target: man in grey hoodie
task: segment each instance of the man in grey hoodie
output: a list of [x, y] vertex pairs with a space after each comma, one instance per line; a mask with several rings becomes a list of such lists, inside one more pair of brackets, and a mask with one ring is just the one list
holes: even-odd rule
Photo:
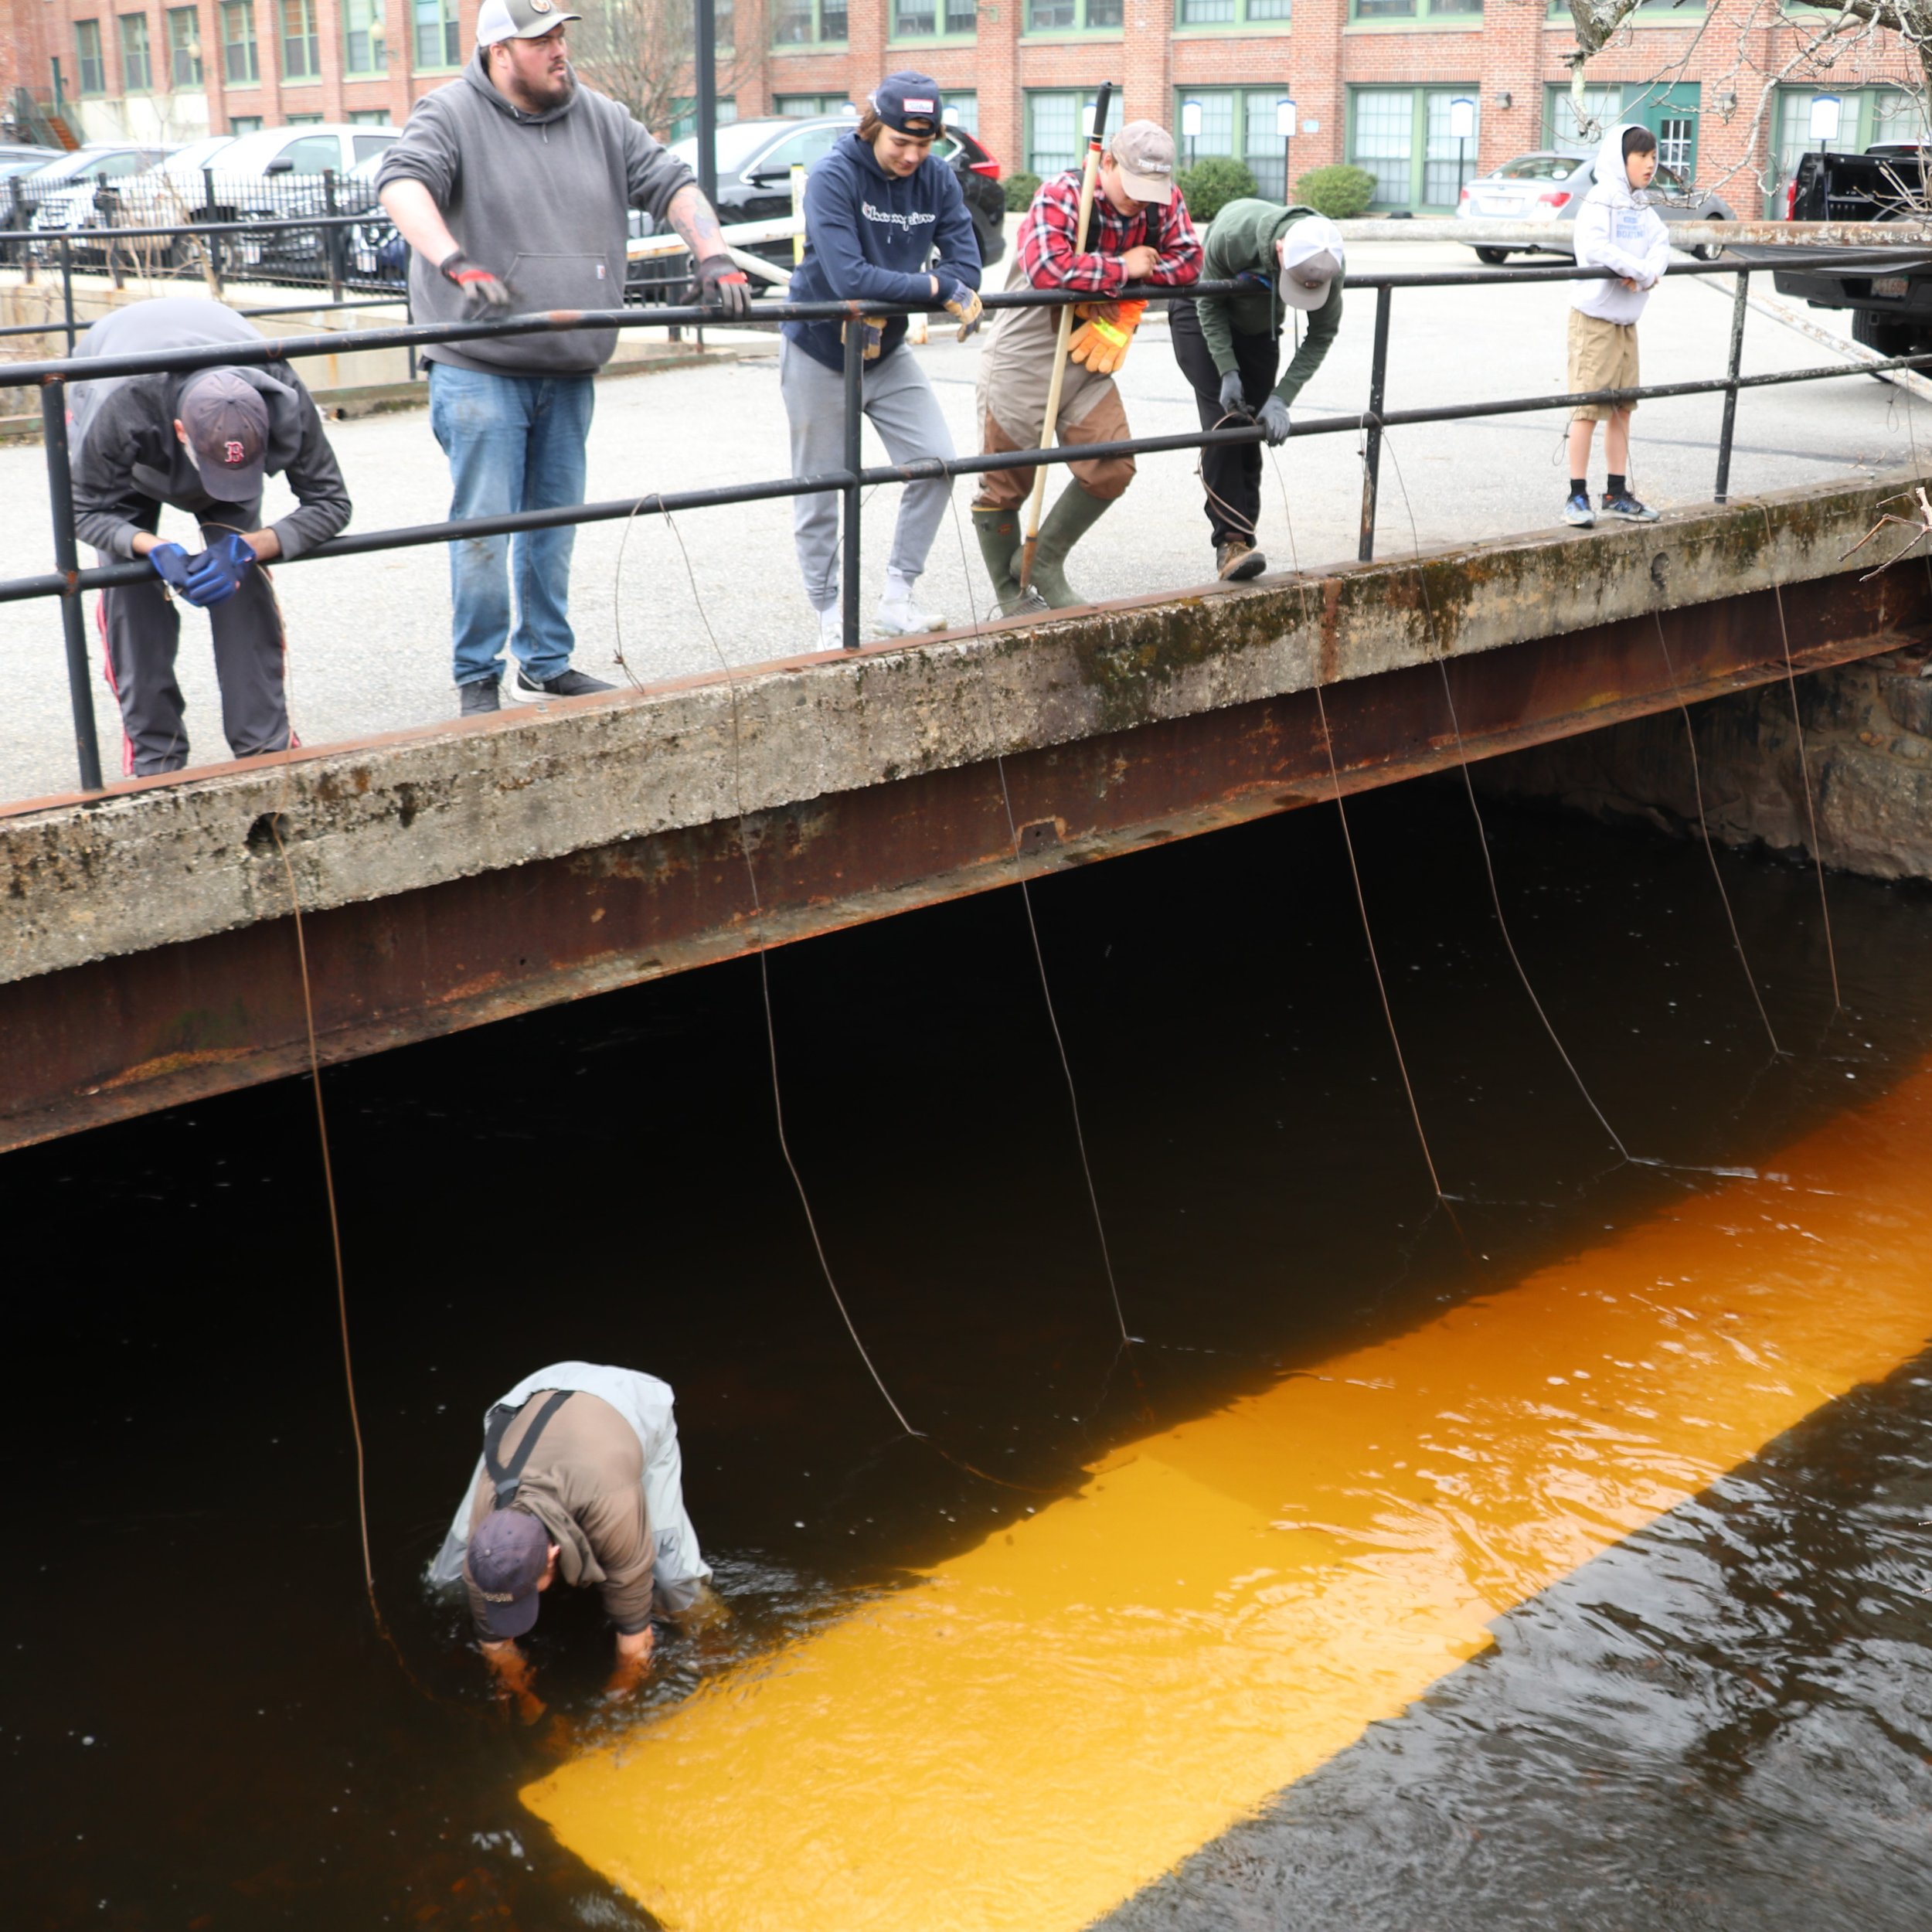
[[[386, 151], [377, 183], [380, 200], [410, 248], [412, 311], [418, 321], [452, 321], [553, 309], [615, 309], [624, 301], [628, 207], [644, 208], [683, 237], [697, 265], [692, 295], [738, 320], [749, 315], [749, 283], [728, 254], [716, 216], [687, 169], [618, 104], [577, 82], [566, 53], [566, 23], [582, 18], [553, 0], [484, 0], [478, 16], [478, 53], [460, 79], [418, 100], [402, 137]], [[432, 428], [451, 462], [454, 519], [573, 505], [583, 501], [594, 374], [614, 349], [615, 331], [586, 328], [439, 345], [428, 349]], [[568, 582], [573, 526], [452, 545], [454, 675], [464, 716], [498, 710], [505, 641], [517, 659], [508, 688], [519, 699], [576, 696], [611, 687], [572, 668]]]

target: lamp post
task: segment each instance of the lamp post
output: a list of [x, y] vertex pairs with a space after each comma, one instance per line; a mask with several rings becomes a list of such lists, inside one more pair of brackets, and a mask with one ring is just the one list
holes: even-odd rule
[[1457, 200], [1459, 203], [1466, 176], [1466, 144], [1475, 131], [1476, 103], [1472, 98], [1464, 97], [1453, 98], [1450, 103], [1450, 133], [1458, 144], [1458, 175]]
[[1199, 100], [1186, 100], [1182, 105], [1182, 122], [1183, 135], [1188, 145], [1189, 168], [1191, 172], [1195, 165], [1196, 157], [1196, 143], [1200, 133], [1202, 123], [1202, 105]]
[[1297, 105], [1292, 98], [1283, 97], [1277, 101], [1277, 136], [1284, 141], [1284, 173], [1283, 198], [1285, 206], [1292, 200], [1291, 148], [1293, 138], [1297, 131]]

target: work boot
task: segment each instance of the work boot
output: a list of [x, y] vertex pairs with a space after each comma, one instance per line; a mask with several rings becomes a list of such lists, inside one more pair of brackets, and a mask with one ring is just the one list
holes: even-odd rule
[[1042, 612], [1047, 608], [1045, 600], [1032, 591], [1022, 593], [1010, 568], [1019, 527], [1015, 512], [976, 507], [971, 515], [992, 585], [998, 614], [1002, 616]]
[[[1067, 608], [1090, 601], [1072, 588], [1064, 573], [1064, 563], [1070, 550], [1108, 509], [1111, 502], [1095, 498], [1077, 482], [1070, 482], [1056, 500], [1041, 526], [1029, 583], [1053, 609]], [[1017, 583], [1023, 558], [1023, 546], [1012, 556], [1009, 567]]]
[[492, 677], [461, 684], [458, 687], [461, 716], [465, 717], [497, 713], [501, 708], [498, 679]]
[[1217, 575], [1223, 581], [1247, 580], [1259, 575], [1266, 569], [1266, 556], [1250, 543], [1239, 539], [1233, 539], [1216, 546]]
[[537, 702], [546, 697], [573, 697], [614, 689], [614, 685], [569, 668], [553, 678], [539, 682], [531, 679], [520, 665], [509, 679], [509, 696], [522, 702]]

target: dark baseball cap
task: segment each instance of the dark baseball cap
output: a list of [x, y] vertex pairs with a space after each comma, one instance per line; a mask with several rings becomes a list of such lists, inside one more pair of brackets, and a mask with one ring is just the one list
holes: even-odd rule
[[541, 1520], [515, 1507], [495, 1510], [484, 1519], [470, 1539], [465, 1568], [484, 1601], [483, 1620], [486, 1634], [492, 1640], [512, 1639], [526, 1633], [536, 1623], [541, 1603], [538, 1586], [549, 1565], [549, 1534]]
[[872, 110], [883, 123], [898, 131], [920, 139], [938, 135], [944, 126], [944, 105], [937, 83], [928, 76], [910, 70], [901, 70], [886, 76], [870, 97]]
[[213, 369], [194, 375], [181, 392], [177, 410], [205, 489], [217, 502], [240, 504], [250, 502], [261, 493], [269, 423], [267, 405], [260, 393], [233, 369]]

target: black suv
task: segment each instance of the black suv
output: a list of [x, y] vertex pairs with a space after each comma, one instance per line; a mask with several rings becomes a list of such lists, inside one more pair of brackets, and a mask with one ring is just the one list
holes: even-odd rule
[[[795, 162], [809, 166], [857, 124], [853, 115], [753, 119], [727, 123], [716, 134], [719, 213], [726, 223], [786, 218], [792, 211], [790, 169]], [[950, 124], [934, 142], [933, 153], [951, 165], [960, 183], [979, 245], [982, 264], [990, 267], [1004, 253], [1005, 199], [999, 182], [1000, 165], [974, 135]], [[749, 243], [747, 250], [789, 269], [794, 259], [791, 240]], [[671, 144], [671, 151], [696, 171], [697, 158], [695, 136]]]

